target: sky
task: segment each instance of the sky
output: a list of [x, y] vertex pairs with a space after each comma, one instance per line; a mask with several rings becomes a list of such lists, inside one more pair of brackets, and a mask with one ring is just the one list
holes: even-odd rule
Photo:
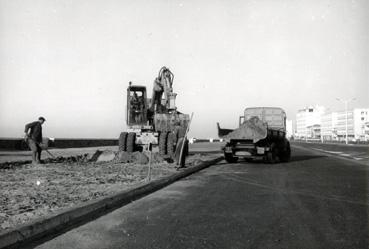
[[201, 138], [217, 137], [216, 121], [226, 128], [235, 128], [238, 123], [238, 118], [246, 107], [261, 106], [278, 106], [286, 110], [288, 119], [295, 119], [297, 110], [312, 105], [322, 105], [333, 110], [342, 110], [345, 106], [335, 98], [356, 98], [349, 107], [369, 108], [369, 0], [237, 0], [225, 1], [209, 0], [189, 1], [173, 0], [131, 1], [109, 0], [35, 0], [31, 1], [9, 0], [0, 0], [0, 137], [23, 137], [25, 125], [43, 115], [46, 119], [43, 130], [43, 136], [61, 138], [117, 138], [125, 128], [125, 107], [128, 82], [147, 86], [150, 97], [154, 78], [162, 66], [169, 67], [175, 76], [173, 86], [177, 96], [176, 105], [182, 113], [195, 112], [189, 136]]

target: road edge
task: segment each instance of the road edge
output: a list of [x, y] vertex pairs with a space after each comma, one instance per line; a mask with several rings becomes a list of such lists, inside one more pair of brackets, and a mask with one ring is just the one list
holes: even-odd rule
[[142, 183], [130, 189], [108, 196], [81, 204], [69, 209], [60, 211], [60, 212], [52, 216], [38, 219], [28, 224], [17, 227], [9, 231], [0, 234], [0, 248], [9, 248], [16, 247], [30, 243], [35, 240], [40, 239], [76, 226], [84, 224], [93, 219], [95, 219], [113, 210], [124, 206], [147, 195], [165, 187], [183, 178], [202, 170], [223, 160], [223, 157], [219, 157], [212, 160], [203, 162], [199, 165], [193, 167], [187, 168], [180, 172], [154, 180], [148, 183]]

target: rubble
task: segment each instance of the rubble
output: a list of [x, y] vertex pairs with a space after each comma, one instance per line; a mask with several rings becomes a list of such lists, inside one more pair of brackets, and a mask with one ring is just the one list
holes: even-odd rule
[[[99, 155], [95, 161], [98, 162], [102, 162], [113, 161], [116, 156], [116, 152], [107, 150], [106, 151], [102, 151]], [[90, 159], [90, 161], [94, 161], [94, 157]], [[98, 152], [99, 152], [101, 151], [97, 151], [95, 154]]]

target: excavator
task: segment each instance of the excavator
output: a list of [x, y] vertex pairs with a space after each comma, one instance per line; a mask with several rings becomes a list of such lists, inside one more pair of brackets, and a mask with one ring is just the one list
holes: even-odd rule
[[184, 132], [188, 127], [190, 120], [190, 115], [182, 113], [178, 111], [175, 102], [177, 94], [173, 90], [173, 86], [174, 74], [166, 67], [162, 67], [154, 81], [153, 89], [151, 98], [147, 98], [147, 91], [145, 86], [141, 85], [135, 85], [130, 82], [127, 91], [126, 118], [126, 122], [127, 130], [121, 133], [119, 137], [119, 150], [128, 152], [141, 151], [146, 147], [151, 146], [158, 146], [160, 155], [169, 158], [175, 159], [175, 152], [178, 151], [178, 147], [185, 143], [184, 149], [183, 158], [188, 154], [188, 146], [185, 139], [179, 142], [181, 137], [183, 138]]

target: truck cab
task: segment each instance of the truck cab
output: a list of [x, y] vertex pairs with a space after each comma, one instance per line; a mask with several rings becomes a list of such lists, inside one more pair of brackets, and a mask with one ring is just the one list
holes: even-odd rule
[[286, 115], [285, 111], [281, 108], [275, 107], [253, 107], [249, 108], [244, 109], [244, 115], [239, 117], [239, 125], [240, 127], [245, 120], [249, 120], [253, 117], [258, 117], [262, 122], [267, 123], [267, 124], [269, 128], [279, 130], [286, 131]]

